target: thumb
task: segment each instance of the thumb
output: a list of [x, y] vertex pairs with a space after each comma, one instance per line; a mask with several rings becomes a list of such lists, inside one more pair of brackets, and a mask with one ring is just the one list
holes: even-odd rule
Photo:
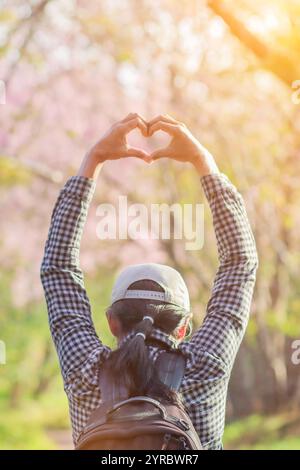
[[133, 156], [147, 161], [150, 159], [150, 155], [145, 151], [141, 149], [134, 147], [129, 147], [127, 150], [127, 156]]
[[153, 152], [152, 152], [150, 156], [153, 161], [163, 158], [169, 157], [168, 151], [167, 148], [162, 148], [164, 149], [159, 149]]

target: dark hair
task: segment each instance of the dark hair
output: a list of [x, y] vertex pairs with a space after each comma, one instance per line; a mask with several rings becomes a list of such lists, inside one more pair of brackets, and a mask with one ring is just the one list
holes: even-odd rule
[[[162, 401], [174, 402], [179, 403], [179, 395], [160, 381], [154, 362], [149, 356], [147, 345], [147, 339], [151, 334], [153, 327], [157, 328], [169, 335], [173, 335], [177, 327], [183, 324], [188, 314], [186, 310], [177, 306], [165, 303], [158, 300], [134, 299], [123, 299], [114, 303], [107, 309], [107, 313], [118, 319], [121, 325], [122, 333], [126, 335], [132, 332], [128, 340], [124, 341], [116, 350], [112, 352], [105, 365], [113, 376], [113, 380], [118, 383], [122, 383], [128, 390], [129, 396], [146, 395], [159, 398]], [[132, 283], [129, 289], [140, 290], [150, 290], [163, 292], [162, 287], [154, 281], [148, 280], [143, 280]], [[153, 318], [153, 322], [148, 319], [142, 319], [146, 316]], [[146, 339], [141, 335], [136, 335], [138, 332], [142, 333]]]

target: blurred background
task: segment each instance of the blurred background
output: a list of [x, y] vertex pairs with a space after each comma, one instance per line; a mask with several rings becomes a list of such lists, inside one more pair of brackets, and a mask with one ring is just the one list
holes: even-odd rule
[[[47, 449], [70, 448], [69, 417], [56, 356], [49, 333], [46, 308], [39, 278], [39, 270], [52, 209], [60, 189], [68, 177], [75, 173], [85, 152], [112, 123], [131, 112], [141, 112], [147, 120], [158, 114], [167, 113], [185, 122], [198, 139], [213, 152], [221, 169], [229, 176], [243, 194], [258, 246], [260, 265], [249, 327], [235, 365], [229, 389], [225, 449], [300, 449], [300, 366], [292, 362], [293, 340], [300, 339], [299, 318], [300, 305], [299, 246], [300, 238], [299, 183], [300, 149], [300, 5], [298, 0], [118, 0], [86, 1], [64, 0], [0, 1], [0, 74], [2, 97], [0, 108], [0, 266], [0, 339], [6, 343], [6, 365], [0, 365], [0, 449]], [[132, 158], [105, 165], [90, 212], [82, 246], [82, 263], [97, 329], [102, 340], [113, 346], [104, 316], [115, 271], [127, 263], [149, 260], [168, 263], [183, 272], [191, 293], [196, 328], [201, 322], [217, 265], [216, 245], [209, 210], [205, 206], [205, 244], [201, 251], [186, 251], [184, 241], [100, 241], [96, 235], [96, 206], [102, 202], [116, 202], [119, 195], [127, 195], [129, 202], [197, 203], [205, 201], [198, 179], [190, 167], [163, 160], [149, 167]], [[147, 142], [135, 130], [128, 141], [151, 151], [169, 140], [158, 133]]]

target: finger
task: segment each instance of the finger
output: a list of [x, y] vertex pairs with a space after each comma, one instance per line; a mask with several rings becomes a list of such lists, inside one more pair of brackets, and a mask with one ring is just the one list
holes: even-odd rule
[[129, 113], [126, 117], [119, 121], [121, 123], [123, 123], [135, 117], [137, 117], [137, 113]]
[[186, 127], [185, 123], [176, 119], [173, 117], [167, 114], [165, 115], [168, 120], [168, 122], [170, 122], [176, 124], [180, 126], [182, 126]]
[[132, 156], [135, 157], [148, 161], [151, 159], [151, 156], [145, 151], [141, 149], [134, 147], [128, 147], [126, 154], [127, 158], [128, 157]]
[[120, 123], [124, 123], [134, 118], [140, 118], [147, 126], [147, 122], [145, 118], [141, 114], [137, 113], [129, 113], [125, 118], [118, 122]]
[[136, 128], [139, 128], [144, 136], [147, 136], [148, 134], [148, 129], [147, 125], [141, 118], [137, 117], [134, 118], [129, 120], [121, 124], [120, 127], [123, 133], [126, 134], [130, 132], [132, 130]]
[[177, 134], [180, 128], [179, 127], [177, 124], [174, 124], [168, 123], [164, 121], [158, 121], [153, 124], [148, 126], [148, 135], [150, 136], [155, 132], [159, 130], [165, 131], [167, 133], [173, 136]]
[[166, 122], [172, 124], [179, 124], [181, 123], [174, 118], [167, 114], [162, 114], [155, 117], [151, 120], [148, 123], [148, 127], [157, 122], [160, 121]]
[[155, 150], [157, 151], [152, 152], [150, 156], [152, 161], [154, 161], [163, 158], [168, 158], [169, 156], [169, 152], [167, 146], [166, 148]]

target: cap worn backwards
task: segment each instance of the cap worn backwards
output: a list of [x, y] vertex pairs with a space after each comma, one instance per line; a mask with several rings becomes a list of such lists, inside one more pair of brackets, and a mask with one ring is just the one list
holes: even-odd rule
[[[190, 311], [190, 303], [188, 289], [180, 273], [172, 267], [165, 265], [153, 263], [148, 263], [144, 264], [131, 265], [125, 268], [119, 275], [116, 280], [112, 290], [111, 303], [124, 299], [139, 299], [160, 300], [166, 303], [173, 304], [183, 308], [188, 312]], [[130, 285], [140, 280], [152, 280], [161, 286], [164, 292], [161, 292], [149, 290], [133, 290], [129, 289]]]

